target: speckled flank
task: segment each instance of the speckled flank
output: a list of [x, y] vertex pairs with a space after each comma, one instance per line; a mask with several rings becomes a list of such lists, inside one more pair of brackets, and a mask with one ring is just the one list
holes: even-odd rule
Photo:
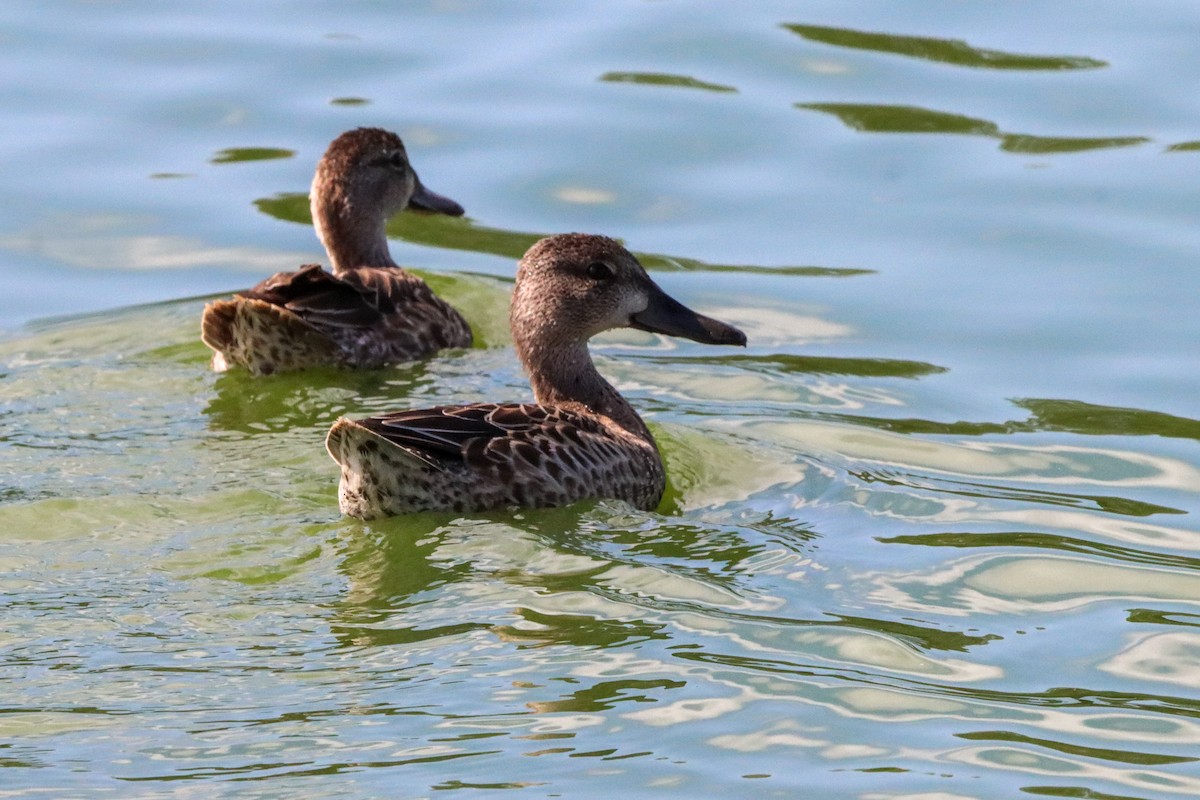
[[459, 205], [426, 189], [413, 171], [400, 138], [386, 130], [359, 128], [335, 138], [318, 165], [312, 188], [313, 222], [330, 258], [333, 274], [316, 265], [277, 274], [229, 300], [207, 305], [202, 322], [202, 340], [215, 351], [212, 367], [218, 371], [239, 365], [258, 375], [322, 365], [368, 368], [429, 356], [441, 349], [471, 346], [470, 327], [459, 313], [435, 295], [422, 280], [398, 267], [389, 254], [385, 226], [388, 218], [411, 203], [450, 215], [463, 214]]
[[[342, 467], [338, 505], [344, 514], [365, 519], [424, 510], [472, 511], [509, 507], [558, 507], [591, 497], [619, 497], [642, 509], [656, 507], [665, 488], [665, 471], [653, 440], [633, 437], [610, 420], [532, 405], [475, 404], [470, 406], [427, 409], [421, 414], [473, 416], [496, 429], [462, 441], [461, 458], [446, 458], [432, 464], [424, 455], [372, 429], [389, 423], [387, 416], [357, 422], [341, 417], [327, 436], [327, 450]], [[506, 416], [521, 422], [495, 423]], [[396, 419], [390, 421], [407, 424], [414, 421]]]
[[339, 505], [343, 513], [364, 519], [423, 510], [475, 511], [494, 508], [559, 506], [589, 498], [617, 498], [648, 510], [659, 503], [665, 487], [665, 469], [652, 435], [632, 407], [596, 370], [585, 344], [592, 334], [615, 327], [634, 326], [715, 344], [745, 344], [745, 336], [733, 327], [691, 311], [661, 292], [632, 255], [612, 239], [577, 234], [545, 238], [526, 253], [518, 271], [510, 318], [517, 353], [529, 373], [537, 404], [482, 403], [395, 412], [361, 420], [338, 419], [327, 436], [327, 450], [341, 468]]

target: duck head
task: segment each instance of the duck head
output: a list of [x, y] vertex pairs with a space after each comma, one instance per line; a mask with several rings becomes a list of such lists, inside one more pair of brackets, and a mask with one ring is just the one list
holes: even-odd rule
[[386, 221], [408, 205], [453, 216], [463, 215], [464, 210], [458, 203], [425, 188], [410, 163], [403, 142], [395, 133], [376, 128], [359, 128], [342, 134], [331, 143], [317, 166], [310, 193], [312, 217], [318, 236], [328, 251], [334, 272], [360, 266], [395, 266], [387, 249]]
[[746, 346], [746, 336], [737, 328], [691, 310], [665, 293], [650, 277], [637, 259], [618, 242], [605, 236], [573, 233], [547, 237], [532, 245], [519, 264], [509, 317], [515, 342], [524, 354], [535, 348], [582, 344], [601, 331], [626, 327], [690, 339], [705, 344]]

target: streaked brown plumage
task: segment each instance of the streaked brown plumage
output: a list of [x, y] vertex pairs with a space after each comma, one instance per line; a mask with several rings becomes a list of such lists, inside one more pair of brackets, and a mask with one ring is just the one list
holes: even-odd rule
[[745, 345], [745, 335], [734, 327], [693, 312], [668, 296], [652, 281], [636, 258], [611, 238], [583, 234], [568, 234], [541, 239], [520, 261], [509, 320], [517, 353], [530, 376], [536, 404], [483, 403], [396, 412], [361, 420], [338, 419], [329, 432], [326, 449], [341, 466], [339, 506], [348, 515], [365, 518], [423, 510], [471, 511], [514, 506], [533, 507], [561, 506], [587, 498], [617, 498], [647, 510], [658, 505], [665, 487], [665, 470], [654, 439], [635, 409], [596, 370], [587, 348], [588, 338], [609, 328], [630, 327], [689, 338], [702, 343]]
[[462, 215], [462, 206], [425, 188], [410, 165], [402, 142], [394, 133], [374, 128], [361, 128], [341, 134], [330, 145], [316, 168], [310, 198], [314, 227], [330, 257], [332, 274], [315, 265], [277, 274], [231, 299], [208, 304], [202, 320], [202, 340], [214, 350], [213, 367], [219, 371], [235, 365], [260, 374], [324, 365], [371, 368], [427, 356], [442, 348], [470, 346], [471, 330], [460, 314], [433, 293], [425, 282], [396, 265], [389, 253], [385, 225], [393, 214], [410, 205], [451, 215]]

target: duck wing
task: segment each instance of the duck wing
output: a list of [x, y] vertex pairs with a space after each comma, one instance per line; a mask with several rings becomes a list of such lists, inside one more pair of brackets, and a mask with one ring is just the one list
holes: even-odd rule
[[609, 433], [598, 420], [565, 409], [549, 408], [534, 404], [507, 404], [481, 403], [461, 406], [446, 406], [390, 413], [358, 421], [358, 425], [415, 455], [431, 466], [442, 468], [458, 463], [471, 467], [483, 467], [517, 458], [535, 465], [555, 454], [561, 447], [582, 444], [585, 439], [597, 436], [607, 438]]
[[335, 276], [316, 264], [303, 267], [298, 271], [278, 273], [239, 295], [248, 298], [262, 300], [286, 309], [316, 328], [327, 331], [351, 328], [367, 328], [378, 325], [404, 307], [419, 303], [439, 303], [424, 281], [397, 268], [356, 268]]

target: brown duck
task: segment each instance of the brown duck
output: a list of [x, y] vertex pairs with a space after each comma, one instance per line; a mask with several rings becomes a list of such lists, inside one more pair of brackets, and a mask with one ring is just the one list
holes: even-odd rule
[[391, 216], [409, 205], [454, 216], [463, 214], [462, 206], [425, 188], [410, 165], [403, 143], [396, 134], [376, 128], [361, 128], [341, 134], [332, 142], [317, 166], [311, 190], [311, 209], [315, 231], [327, 250], [333, 274], [314, 264], [292, 272], [280, 272], [248, 290], [206, 306], [202, 321], [202, 339], [214, 352], [212, 367], [220, 372], [236, 364], [258, 375], [322, 365], [368, 368], [425, 357], [443, 348], [470, 346], [472, 339], [468, 324], [457, 311], [435, 295], [424, 281], [400, 268], [390, 256], [384, 225]]
[[688, 309], [658, 287], [633, 255], [613, 239], [595, 235], [569, 234], [544, 238], [532, 246], [519, 263], [509, 319], [517, 354], [528, 373], [536, 402], [521, 404], [482, 403], [396, 412], [357, 421], [341, 418], [331, 428], [325, 445], [341, 469], [339, 505], [344, 514], [367, 519], [390, 514], [427, 510], [475, 511], [495, 508], [560, 506], [588, 498], [620, 498], [641, 509], [652, 509], [659, 503], [665, 487], [665, 469], [654, 439], [635, 409], [596, 371], [586, 343], [590, 337], [608, 329], [628, 327], [691, 339], [701, 343], [745, 346], [746, 337], [739, 329]]

